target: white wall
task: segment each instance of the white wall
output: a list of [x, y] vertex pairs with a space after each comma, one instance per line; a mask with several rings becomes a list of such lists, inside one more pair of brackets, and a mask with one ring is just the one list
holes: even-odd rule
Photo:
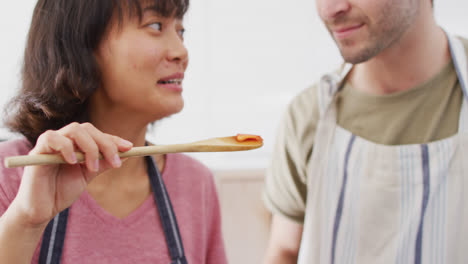
[[[26, 34], [28, 30], [35, 1], [33, 0], [22, 0], [20, 1], [13, 1], [7, 4], [4, 4], [0, 11], [0, 89], [0, 117], [2, 117], [4, 105], [15, 92], [19, 84], [19, 73], [21, 64], [21, 60], [24, 49], [24, 45], [26, 40]], [[4, 139], [10, 135], [0, 126], [0, 139]]]
[[[186, 44], [189, 50], [191, 60], [184, 84], [186, 106], [183, 112], [163, 121], [157, 126], [155, 140], [158, 144], [180, 143], [213, 137], [234, 135], [239, 132], [259, 134], [265, 138], [265, 146], [261, 149], [249, 152], [231, 153], [204, 153], [193, 154], [214, 169], [239, 168], [261, 168], [268, 164], [278, 123], [289, 100], [297, 93], [316, 80], [322, 74], [340, 64], [339, 52], [318, 18], [313, 0], [293, 0], [289, 1], [269, 0], [199, 0], [192, 1], [185, 25], [187, 29]], [[14, 88], [18, 86], [18, 76], [26, 33], [35, 1], [31, 0], [11, 1], [0, 10], [0, 29], [2, 41], [0, 43], [0, 104], [4, 103], [11, 95]], [[468, 19], [465, 14], [468, 9], [468, 0], [436, 0], [436, 15], [440, 24], [453, 33], [468, 36]], [[0, 131], [0, 137], [8, 136], [4, 129]]]

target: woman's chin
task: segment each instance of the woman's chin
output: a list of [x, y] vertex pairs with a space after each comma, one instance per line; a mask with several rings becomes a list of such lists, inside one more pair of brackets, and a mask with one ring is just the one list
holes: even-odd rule
[[160, 111], [158, 111], [156, 120], [157, 119], [163, 119], [169, 117], [182, 111], [184, 107], [184, 102], [185, 101], [181, 100], [178, 102], [173, 102], [172, 104], [168, 105], [167, 104], [164, 108], [160, 108]]

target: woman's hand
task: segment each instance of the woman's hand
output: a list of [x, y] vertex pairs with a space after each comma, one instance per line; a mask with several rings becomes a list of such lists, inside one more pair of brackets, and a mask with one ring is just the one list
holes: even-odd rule
[[[29, 154], [39, 154], [60, 153], [69, 164], [37, 166], [30, 166], [25, 168], [18, 194], [12, 204], [15, 208], [16, 212], [23, 220], [24, 224], [32, 227], [45, 225], [57, 214], [71, 205], [82, 193], [86, 188], [88, 183], [97, 175], [107, 169], [120, 167], [122, 163], [117, 153], [127, 151], [132, 147], [132, 143], [119, 137], [103, 133], [89, 123], [80, 124], [73, 123], [55, 131], [47, 131], [38, 138], [36, 146], [31, 150]], [[78, 164], [74, 151], [82, 151], [85, 155], [85, 162]], [[104, 159], [98, 160], [101, 152]]]

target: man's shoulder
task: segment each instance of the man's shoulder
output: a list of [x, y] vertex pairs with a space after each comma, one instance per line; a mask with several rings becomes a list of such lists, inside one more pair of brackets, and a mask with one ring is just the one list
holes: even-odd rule
[[311, 103], [312, 102], [317, 100], [317, 95], [318, 83], [315, 83], [311, 85], [301, 91], [296, 95], [295, 95], [291, 101], [290, 105], [305, 107], [309, 107]]
[[297, 125], [298, 122], [301, 123], [305, 121], [311, 121], [317, 118], [313, 118], [318, 115], [319, 110], [318, 109], [318, 98], [317, 93], [318, 85], [319, 84], [315, 83], [302, 90], [300, 93], [296, 94], [290, 102], [287, 109], [287, 118]]
[[[291, 101], [289, 105], [289, 109], [288, 110], [289, 114], [298, 115], [311, 116], [317, 117], [319, 112], [318, 103], [318, 90], [320, 86], [320, 79], [314, 83], [303, 90], [294, 97]], [[330, 71], [330, 73], [339, 74], [343, 71], [344, 65], [340, 67]]]

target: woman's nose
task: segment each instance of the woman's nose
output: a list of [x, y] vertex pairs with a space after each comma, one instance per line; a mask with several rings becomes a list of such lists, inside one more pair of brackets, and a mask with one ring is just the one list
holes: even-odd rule
[[188, 59], [188, 53], [187, 49], [184, 44], [183, 39], [177, 32], [175, 32], [170, 34], [169, 39], [168, 47], [167, 58], [170, 61], [175, 61], [186, 62]]

